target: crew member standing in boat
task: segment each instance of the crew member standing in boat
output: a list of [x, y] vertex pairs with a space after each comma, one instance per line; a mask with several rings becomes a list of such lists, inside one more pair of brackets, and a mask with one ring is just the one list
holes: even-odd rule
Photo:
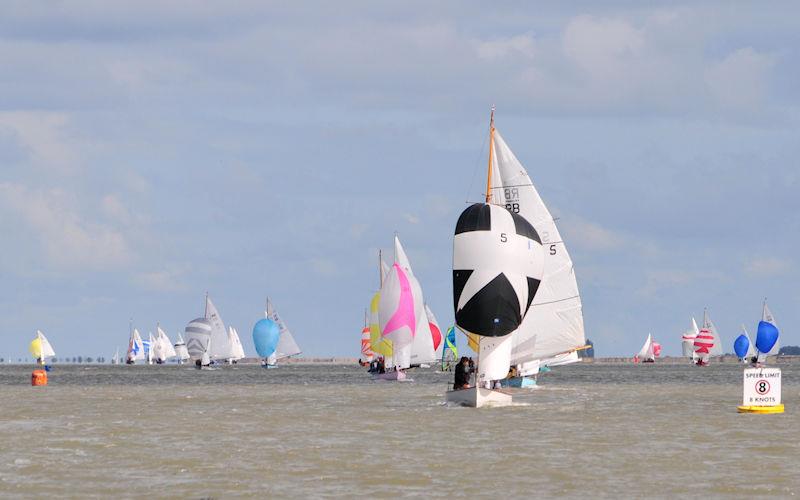
[[466, 389], [469, 388], [469, 379], [470, 375], [469, 366], [469, 359], [466, 357], [462, 357], [459, 363], [455, 366], [454, 383], [454, 390]]

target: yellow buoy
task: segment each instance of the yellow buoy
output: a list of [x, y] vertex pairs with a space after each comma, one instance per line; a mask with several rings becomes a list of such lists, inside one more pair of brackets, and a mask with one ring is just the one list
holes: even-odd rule
[[737, 408], [739, 413], [769, 414], [775, 414], [784, 413], [784, 404], [780, 404], [772, 406], [738, 406]]

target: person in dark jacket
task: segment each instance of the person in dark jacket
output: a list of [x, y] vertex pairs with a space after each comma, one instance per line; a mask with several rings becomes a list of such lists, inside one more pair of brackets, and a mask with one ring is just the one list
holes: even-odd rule
[[466, 357], [462, 357], [459, 363], [455, 366], [454, 386], [454, 390], [466, 389], [470, 387], [469, 384], [470, 373], [469, 368], [469, 359]]

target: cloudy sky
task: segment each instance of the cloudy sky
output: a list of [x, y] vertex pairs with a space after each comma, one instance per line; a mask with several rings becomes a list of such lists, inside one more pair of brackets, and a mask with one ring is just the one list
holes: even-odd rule
[[243, 331], [246, 351], [253, 353], [249, 332], [269, 294], [308, 355], [356, 355], [364, 308], [377, 285], [376, 250], [389, 248], [397, 230], [432, 307], [443, 325], [452, 323], [451, 260], [453, 226], [467, 200], [480, 200], [489, 107], [497, 105], [497, 125], [555, 214], [574, 261], [583, 299], [586, 330], [601, 355], [632, 355], [651, 331], [670, 355], [679, 353], [679, 335], [707, 305], [729, 349], [743, 322], [753, 331], [765, 295], [782, 329], [784, 344], [799, 344], [800, 150], [800, 8], [796, 3], [676, 2], [574, 2], [568, 7], [555, 3], [417, 2], [222, 2], [213, 7], [192, 2], [19, 1], [2, 2], [0, 17], [0, 356], [23, 356], [37, 327], [46, 332], [60, 355], [105, 355], [126, 344], [130, 317], [141, 331], [153, 330], [159, 320], [171, 336], [203, 312], [203, 294], [209, 290], [224, 320]]

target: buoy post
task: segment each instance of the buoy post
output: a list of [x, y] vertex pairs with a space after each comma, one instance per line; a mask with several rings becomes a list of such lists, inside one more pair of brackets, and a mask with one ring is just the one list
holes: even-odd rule
[[760, 414], [784, 412], [784, 406], [781, 400], [781, 370], [777, 368], [756, 367], [744, 369], [743, 378], [743, 404], [737, 408], [740, 413], [755, 413]]
[[43, 369], [36, 369], [32, 372], [31, 379], [31, 386], [43, 386], [47, 385], [47, 372]]

